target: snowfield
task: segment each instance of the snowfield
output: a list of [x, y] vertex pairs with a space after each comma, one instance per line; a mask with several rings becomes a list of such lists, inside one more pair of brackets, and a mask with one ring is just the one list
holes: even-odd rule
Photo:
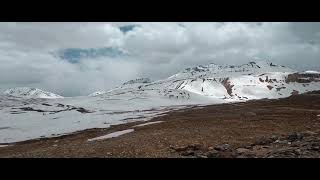
[[[31, 99], [11, 97], [4, 96], [0, 96], [0, 143], [9, 143], [38, 138], [59, 136], [86, 129], [95, 128], [106, 128], [112, 125], [120, 124], [137, 121], [146, 121], [154, 117], [166, 112], [186, 107], [187, 102], [182, 100], [169, 99], [165, 97], [152, 97], [136, 98], [132, 95], [127, 96], [105, 97], [106, 96], [96, 97], [80, 97], [52, 99]], [[188, 104], [198, 103], [195, 101]], [[207, 101], [208, 105], [211, 102]], [[197, 102], [202, 103], [203, 101]]]
[[138, 121], [147, 121], [156, 116], [160, 116], [169, 111], [197, 106], [199, 108], [204, 105], [235, 102], [241, 102], [249, 100], [267, 98], [271, 99], [288, 97], [289, 96], [315, 90], [320, 90], [320, 74], [315, 71], [309, 71], [300, 73], [286, 67], [264, 62], [251, 62], [247, 64], [236, 66], [223, 66], [212, 64], [192, 68], [188, 68], [166, 79], [151, 82], [147, 77], [129, 81], [111, 90], [104, 90], [95, 92], [87, 96], [75, 97], [64, 97], [35, 88], [15, 88], [7, 90], [3, 95], [0, 95], [0, 144], [11, 143], [33, 139], [58, 136], [92, 128], [107, 128], [112, 125]]

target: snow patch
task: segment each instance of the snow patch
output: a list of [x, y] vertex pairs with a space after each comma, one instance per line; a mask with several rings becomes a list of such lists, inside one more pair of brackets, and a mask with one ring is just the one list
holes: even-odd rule
[[320, 72], [316, 71], [314, 71], [308, 70], [310, 71], [305, 71], [305, 73], [310, 74], [320, 74]]
[[128, 129], [126, 130], [118, 131], [102, 136], [90, 139], [87, 140], [90, 141], [102, 140], [116, 137], [129, 133], [133, 132], [135, 130], [133, 129]]
[[154, 124], [162, 123], [164, 121], [153, 121], [155, 122], [150, 122], [146, 123], [133, 126], [134, 127], [140, 127], [149, 125]]
[[10, 145], [0, 145], [0, 148], [4, 147], [8, 147]]

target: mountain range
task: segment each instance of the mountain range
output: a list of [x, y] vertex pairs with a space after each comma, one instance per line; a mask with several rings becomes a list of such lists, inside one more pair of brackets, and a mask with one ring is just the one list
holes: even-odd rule
[[0, 143], [9, 143], [33, 139], [58, 136], [92, 128], [106, 128], [112, 125], [138, 121], [146, 121], [156, 116], [160, 116], [172, 110], [194, 107], [200, 108], [204, 105], [238, 102], [265, 98], [272, 99], [282, 98], [311, 91], [320, 90], [320, 72], [314, 71], [310, 71], [300, 72], [287, 67], [268, 62], [251, 62], [241, 65], [219, 65], [215, 64], [201, 65], [185, 69], [165, 79], [152, 81], [148, 78], [139, 78], [123, 83], [114, 89], [96, 91], [87, 96], [71, 97], [63, 97], [59, 95], [36, 88], [25, 87], [8, 89], [0, 97]]

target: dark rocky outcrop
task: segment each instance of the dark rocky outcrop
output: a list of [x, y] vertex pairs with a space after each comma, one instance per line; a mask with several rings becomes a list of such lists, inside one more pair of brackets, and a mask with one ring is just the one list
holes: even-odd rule
[[235, 86], [230, 84], [232, 83], [230, 83], [229, 78], [226, 78], [221, 81], [222, 85], [226, 88], [227, 92], [231, 97], [232, 95], [232, 88]]
[[308, 73], [293, 73], [295, 74], [290, 74], [286, 77], [285, 82], [288, 83], [294, 82], [301, 83], [307, 83], [316, 82], [320, 82], [320, 74]]
[[269, 90], [272, 90], [273, 88], [273, 86], [269, 85], [267, 86]]
[[291, 95], [298, 95], [299, 93], [299, 91], [295, 90], [294, 89], [291, 93]]

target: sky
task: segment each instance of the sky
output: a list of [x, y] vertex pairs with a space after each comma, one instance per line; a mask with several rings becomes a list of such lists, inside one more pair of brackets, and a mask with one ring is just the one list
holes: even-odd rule
[[299, 70], [320, 70], [320, 23], [310, 22], [199, 22], [69, 22], [0, 22], [0, 91], [15, 87], [34, 87], [49, 91], [64, 96], [74, 96], [87, 95], [95, 91], [111, 89], [129, 80], [144, 77], [156, 80], [168, 77], [186, 68], [211, 63], [222, 64], [244, 64], [250, 61], [261, 60], [287, 66]]

